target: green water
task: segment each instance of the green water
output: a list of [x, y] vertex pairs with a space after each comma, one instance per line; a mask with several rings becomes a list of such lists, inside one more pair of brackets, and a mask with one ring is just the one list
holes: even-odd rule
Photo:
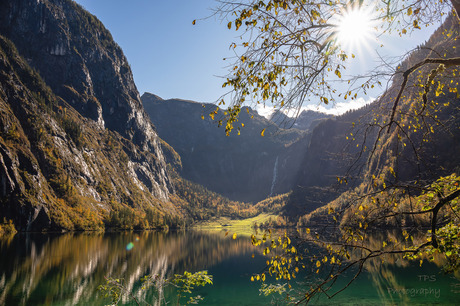
[[[124, 283], [137, 297], [153, 301], [155, 296], [153, 291], [140, 290], [139, 279], [146, 274], [158, 274], [168, 276], [185, 271], [207, 270], [214, 278], [214, 284], [198, 289], [195, 293], [205, 298], [199, 305], [269, 305], [273, 297], [259, 296], [260, 283], [250, 281], [251, 275], [263, 271], [266, 258], [260, 255], [261, 250], [253, 247], [248, 238], [240, 237], [234, 240], [222, 233], [211, 233], [187, 231], [163, 233], [152, 232], [134, 233], [74, 234], [55, 235], [51, 234], [19, 234], [8, 240], [0, 240], [0, 305], [107, 305], [111, 300], [102, 298], [97, 290], [98, 285], [104, 284], [104, 276], [124, 278]], [[332, 299], [323, 296], [312, 301], [313, 305], [460, 305], [460, 280], [450, 275], [443, 275], [435, 264], [425, 264], [421, 267], [416, 263], [408, 263], [397, 260], [393, 263], [371, 267], [363, 272], [347, 289]], [[293, 283], [293, 291], [306, 287], [301, 273]], [[351, 272], [334, 284], [338, 288], [346, 284], [354, 274]], [[167, 300], [175, 299], [173, 291], [165, 290]], [[285, 304], [283, 298], [275, 296], [279, 305]], [[124, 298], [126, 304], [135, 305], [134, 301]]]

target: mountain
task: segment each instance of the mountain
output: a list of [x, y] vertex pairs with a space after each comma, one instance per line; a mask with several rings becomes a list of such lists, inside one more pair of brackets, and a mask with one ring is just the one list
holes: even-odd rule
[[[388, 123], [394, 102], [402, 85], [402, 71], [428, 58], [446, 57], [445, 58], [459, 57], [458, 42], [460, 29], [457, 21], [449, 17], [427, 42], [400, 63], [392, 84], [380, 99], [363, 108], [323, 121], [313, 130], [310, 143], [306, 151], [296, 186], [286, 207], [286, 213], [292, 216], [314, 212], [315, 222], [322, 222], [327, 214], [326, 204], [334, 200], [335, 205], [351, 205], [349, 200], [372, 191], [376, 183], [378, 188], [395, 184], [417, 184], [422, 187], [441, 177], [460, 171], [460, 157], [458, 153], [460, 140], [460, 130], [459, 85], [452, 76], [452, 70], [448, 69], [435, 78], [425, 105], [422, 98], [424, 88], [420, 86], [417, 80], [409, 82], [399, 104], [396, 116], [400, 126], [393, 124], [389, 130]], [[440, 65], [432, 64], [420, 69], [424, 78]]]
[[[224, 128], [218, 128], [217, 120], [224, 117], [224, 111], [212, 104], [200, 103], [176, 99], [164, 100], [157, 96], [146, 92], [142, 97], [142, 101], [146, 110], [155, 126], [160, 137], [170, 144], [181, 157], [182, 165], [181, 175], [185, 178], [196, 183], [200, 184], [233, 200], [251, 202], [261, 201], [268, 196], [287, 192], [291, 190], [296, 179], [300, 164], [309, 140], [309, 133], [295, 129], [284, 130], [280, 128], [251, 109], [246, 107], [241, 111], [239, 119], [234, 128], [240, 131], [234, 131], [226, 138]], [[218, 108], [214, 120], [208, 114]], [[260, 136], [264, 129], [264, 137]]]
[[71, 0], [18, 1], [8, 0], [0, 2], [0, 173], [1, 199], [0, 219], [11, 219], [19, 230], [65, 230], [102, 228], [104, 223], [119, 220], [121, 215], [138, 221], [147, 209], [159, 220], [168, 215], [182, 216], [168, 197], [174, 189], [167, 171], [160, 140], [142, 105], [130, 68], [122, 51], [99, 20]]
[[294, 128], [302, 130], [312, 130], [324, 119], [330, 118], [333, 116], [327, 114], [310, 110], [303, 110], [298, 116], [294, 117], [289, 117], [281, 111], [277, 111], [270, 116], [270, 121], [271, 121], [282, 128]]

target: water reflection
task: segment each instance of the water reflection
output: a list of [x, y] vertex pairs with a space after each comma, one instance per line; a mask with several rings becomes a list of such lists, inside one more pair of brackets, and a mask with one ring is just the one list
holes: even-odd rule
[[[345, 277], [338, 280], [332, 288], [330, 294], [347, 286], [345, 291], [329, 302], [324, 302], [328, 299], [324, 295], [314, 301], [319, 304], [324, 303], [328, 305], [336, 304], [371, 305], [377, 304], [384, 305], [459, 305], [460, 297], [460, 279], [460, 272], [445, 275], [442, 271], [442, 267], [445, 263], [445, 258], [441, 256], [434, 257], [434, 260], [424, 260], [422, 266], [418, 261], [409, 261], [400, 254], [389, 253], [379, 257], [368, 259], [364, 264], [360, 276], [348, 287], [348, 283], [358, 270], [358, 267], [346, 272]], [[368, 249], [375, 250], [382, 249], [382, 241], [398, 241], [397, 248], [402, 248], [406, 242], [400, 231], [392, 230], [369, 233], [361, 245]], [[357, 260], [366, 256], [368, 252], [361, 249], [354, 249], [350, 254], [350, 262]], [[418, 244], [426, 237], [417, 235], [413, 240]]]
[[[158, 232], [86, 234], [19, 234], [6, 240], [0, 240], [0, 305], [104, 305], [110, 302], [97, 295], [97, 287], [105, 282], [104, 276], [123, 277], [126, 285], [136, 296], [154, 302], [154, 294], [139, 289], [139, 279], [146, 274], [158, 274], [165, 277], [185, 271], [208, 270], [214, 277], [214, 284], [197, 292], [205, 297], [203, 305], [265, 305], [271, 300], [260, 297], [258, 290], [260, 284], [249, 280], [252, 274], [261, 273], [267, 259], [258, 254], [263, 250], [253, 248], [248, 237], [235, 240], [221, 232], [211, 233], [188, 231], [163, 233]], [[439, 273], [439, 267], [443, 262], [426, 263], [420, 268], [418, 263], [409, 263], [397, 255], [384, 258], [384, 264], [381, 260], [367, 261], [363, 274], [348, 289], [331, 300], [320, 298], [313, 304], [357, 304], [361, 305], [392, 304], [436, 303], [444, 305], [455, 305], [460, 295], [460, 282], [451, 276], [445, 276]], [[389, 233], [378, 233], [369, 239], [369, 247], [377, 248]], [[318, 246], [309, 245], [310, 254], [321, 251]], [[337, 288], [348, 283], [349, 279], [344, 278], [336, 283]], [[301, 291], [304, 285], [300, 281], [296, 287]]]
[[[446, 275], [442, 273], [442, 267], [445, 263], [445, 257], [441, 256], [436, 256], [430, 261], [426, 258], [420, 267], [419, 262], [404, 260], [400, 254], [388, 254], [381, 258], [371, 260], [366, 263], [365, 267], [373, 284], [376, 289], [381, 300], [391, 304], [405, 304], [405, 305], [417, 303], [455, 305], [460, 298], [459, 292], [453, 290], [460, 282], [460, 275], [458, 271], [452, 275]], [[396, 241], [404, 241], [404, 238], [396, 231], [381, 232], [374, 233], [368, 238], [367, 246], [372, 249], [376, 249], [380, 246], [382, 242], [390, 238]], [[421, 244], [425, 237], [420, 235], [414, 238], [417, 244]]]
[[50, 304], [54, 305], [103, 304], [105, 301], [95, 302], [96, 287], [104, 283], [104, 276], [123, 277], [128, 288], [133, 289], [140, 278], [149, 273], [162, 275], [176, 273], [181, 273], [185, 270], [199, 270], [208, 269], [214, 264], [232, 256], [249, 252], [251, 247], [248, 239], [224, 239], [221, 233], [210, 234], [196, 232], [168, 233], [149, 232], [135, 233], [124, 233], [44, 235], [46, 234], [18, 234], [12, 239], [0, 242], [0, 305], [33, 305]]

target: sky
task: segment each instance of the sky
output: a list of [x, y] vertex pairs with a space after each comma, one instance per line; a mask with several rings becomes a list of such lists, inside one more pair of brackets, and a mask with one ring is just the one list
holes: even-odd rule
[[[226, 26], [213, 17], [203, 20], [199, 20], [213, 15], [211, 9], [216, 3], [212, 0], [138, 0], [134, 1], [118, 0], [77, 0], [77, 2], [103, 22], [105, 26], [111, 33], [114, 39], [121, 47], [132, 69], [136, 85], [141, 95], [145, 92], [150, 92], [165, 99], [178, 98], [203, 102], [214, 102], [225, 92], [222, 88], [222, 76], [226, 75], [226, 63], [223, 58], [232, 55], [229, 50], [229, 45], [234, 39], [235, 33], [228, 30]], [[196, 25], [191, 23], [196, 19]]]
[[[150, 92], [164, 99], [176, 98], [201, 102], [216, 102], [226, 91], [222, 88], [223, 78], [227, 73], [227, 65], [231, 62], [222, 60], [234, 55], [229, 49], [230, 43], [239, 41], [238, 32], [227, 29], [227, 21], [223, 22], [213, 16], [212, 8], [216, 6], [216, 0], [137, 0], [133, 1], [119, 0], [75, 0], [100, 20], [111, 33], [114, 39], [122, 49], [130, 64], [139, 93]], [[374, 49], [383, 41], [386, 47], [378, 52], [390, 55], [402, 54], [428, 39], [434, 28], [424, 29], [402, 39], [383, 36], [379, 42], [374, 42], [366, 49], [362, 50], [366, 55], [375, 54]], [[314, 103], [304, 106], [309, 109], [318, 110], [334, 114], [338, 114], [370, 102], [381, 93], [381, 89], [377, 89], [353, 102], [337, 102], [334, 110]], [[372, 65], [369, 60], [373, 56], [367, 56], [368, 60], [360, 58], [349, 71], [359, 71]], [[259, 113], [266, 115], [272, 110], [268, 109], [258, 109]], [[191, 23], [196, 19], [196, 25]]]

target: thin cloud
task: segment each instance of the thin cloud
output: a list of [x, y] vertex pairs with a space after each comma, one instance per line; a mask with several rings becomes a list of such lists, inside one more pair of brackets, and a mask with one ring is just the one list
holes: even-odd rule
[[[323, 105], [314, 105], [312, 104], [302, 107], [301, 111], [306, 110], [310, 110], [327, 114], [337, 116], [345, 113], [348, 111], [358, 109], [363, 107], [369, 104], [376, 99], [371, 97], [369, 99], [359, 98], [350, 101], [344, 102], [335, 103], [332, 107], [327, 107]], [[259, 115], [263, 116], [268, 119], [270, 118], [274, 111], [273, 107], [269, 107], [261, 105], [257, 105], [256, 110]], [[287, 116], [293, 117], [297, 111], [297, 110], [291, 112], [287, 112]]]

